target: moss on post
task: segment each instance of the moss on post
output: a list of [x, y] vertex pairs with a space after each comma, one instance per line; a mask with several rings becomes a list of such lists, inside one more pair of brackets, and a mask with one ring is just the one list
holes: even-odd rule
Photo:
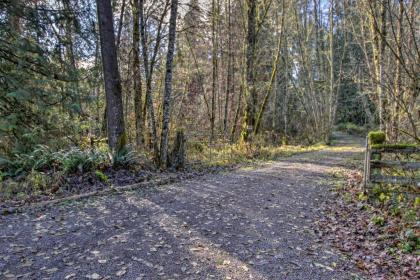
[[414, 148], [412, 149], [420, 148], [420, 145], [412, 144], [399, 143], [397, 144], [375, 144], [371, 145], [371, 148], [380, 149], [380, 148], [391, 149], [400, 150]]
[[370, 133], [369, 131], [368, 137], [369, 141], [369, 145], [374, 145], [383, 144], [386, 140], [386, 136], [384, 132], [382, 131], [371, 131]]

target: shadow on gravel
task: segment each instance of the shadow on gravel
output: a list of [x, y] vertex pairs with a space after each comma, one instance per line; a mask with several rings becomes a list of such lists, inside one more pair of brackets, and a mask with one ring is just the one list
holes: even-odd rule
[[[50, 208], [46, 211], [11, 215], [0, 218], [0, 278], [47, 279], [100, 279], [105, 277], [115, 279], [350, 279], [351, 263], [324, 244], [320, 243], [312, 228], [313, 222], [323, 214], [318, 208], [321, 203], [329, 199], [325, 178], [328, 170], [340, 163], [341, 153], [325, 153], [321, 151], [273, 163], [266, 167], [207, 176], [167, 186], [94, 198]], [[317, 160], [314, 156], [322, 154], [322, 160]], [[343, 155], [343, 160], [351, 153]]]

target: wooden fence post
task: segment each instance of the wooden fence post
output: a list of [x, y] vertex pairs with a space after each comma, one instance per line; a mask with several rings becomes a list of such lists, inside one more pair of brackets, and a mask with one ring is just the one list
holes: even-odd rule
[[366, 139], [366, 144], [365, 149], [366, 147], [365, 154], [364, 170], [363, 189], [364, 193], [367, 193], [369, 184], [370, 182], [370, 174], [371, 169], [370, 165], [371, 157], [371, 152], [369, 148], [369, 140], [367, 136]]

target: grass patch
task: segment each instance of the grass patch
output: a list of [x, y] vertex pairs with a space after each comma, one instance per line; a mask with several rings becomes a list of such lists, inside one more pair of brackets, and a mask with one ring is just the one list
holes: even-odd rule
[[289, 157], [301, 153], [317, 151], [327, 148], [327, 146], [323, 144], [319, 144], [308, 146], [293, 145], [271, 146], [248, 145], [232, 144], [228, 144], [217, 147], [210, 147], [207, 145], [202, 145], [192, 144], [187, 154], [189, 162], [195, 164], [200, 164], [206, 166], [219, 166], [223, 167], [235, 165], [241, 163], [251, 163], [276, 160], [283, 157]]

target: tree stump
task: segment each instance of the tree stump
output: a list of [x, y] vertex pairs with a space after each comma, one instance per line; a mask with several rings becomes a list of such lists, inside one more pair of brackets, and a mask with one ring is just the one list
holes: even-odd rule
[[186, 141], [185, 136], [183, 131], [177, 131], [175, 140], [174, 141], [173, 148], [169, 157], [168, 158], [168, 166], [177, 170], [183, 169], [185, 165], [185, 151]]

